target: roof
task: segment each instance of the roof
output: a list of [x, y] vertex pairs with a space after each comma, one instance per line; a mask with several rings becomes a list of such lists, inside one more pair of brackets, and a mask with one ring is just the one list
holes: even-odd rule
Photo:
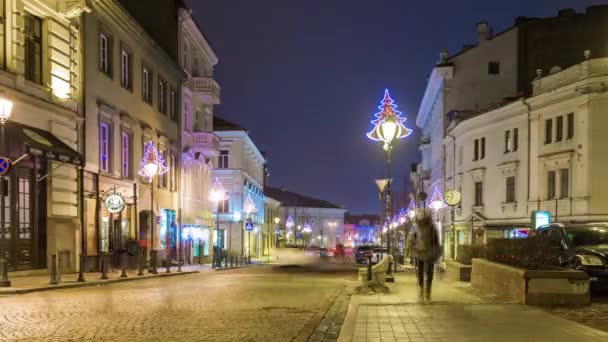
[[337, 209], [345, 209], [344, 207], [336, 205], [327, 201], [313, 198], [287, 191], [287, 190], [265, 186], [264, 190], [264, 194], [269, 197], [281, 202], [281, 205], [285, 207], [299, 207], [314, 208]]
[[224, 119], [217, 116], [214, 116], [213, 121], [213, 130], [216, 131], [246, 131], [248, 130], [234, 123]]

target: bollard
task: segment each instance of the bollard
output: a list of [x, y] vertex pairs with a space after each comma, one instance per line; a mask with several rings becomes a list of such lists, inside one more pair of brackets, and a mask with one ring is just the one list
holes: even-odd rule
[[102, 253], [102, 261], [101, 259], [102, 265], [102, 274], [101, 279], [103, 280], [108, 279], [107, 271], [106, 254], [107, 253]]
[[139, 250], [138, 253], [138, 271], [137, 276], [143, 276], [144, 274], [144, 264], [141, 259], [142, 255], [141, 250]]
[[371, 256], [368, 256], [367, 267], [367, 281], [371, 281], [372, 279], [372, 269]]
[[248, 255], [247, 264], [251, 264], [251, 255]]
[[152, 250], [151, 253], [152, 272], [150, 273], [154, 274], [158, 274], [157, 265], [157, 252], [156, 250]]
[[168, 259], [166, 261], [166, 272], [164, 273], [171, 273], [170, 269], [171, 265], [171, 261], [172, 260]]
[[230, 266], [231, 268], [234, 267], [234, 262], [233, 264], [234, 258], [234, 256], [231, 256], [230, 259]]
[[228, 258], [226, 255], [224, 258], [224, 267], [227, 268], [228, 266]]
[[52, 256], [51, 267], [51, 277], [50, 284], [52, 285], [56, 285], [60, 282], [59, 281], [57, 274], [57, 257], [54, 253]]
[[214, 253], [212, 260], [212, 267], [213, 269], [217, 268], [217, 257]]
[[177, 272], [180, 273], [182, 272], [182, 268], [181, 267], [182, 263], [181, 256], [179, 262], [178, 260], [178, 265]]
[[125, 262], [126, 257], [126, 253], [123, 253], [121, 258], [121, 262], [122, 272], [120, 277], [122, 278], [126, 278], [128, 277], [127, 273], [126, 260]]

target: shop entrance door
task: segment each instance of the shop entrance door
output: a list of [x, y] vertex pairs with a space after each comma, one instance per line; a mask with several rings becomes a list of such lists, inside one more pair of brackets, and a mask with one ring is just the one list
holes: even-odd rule
[[[0, 223], [0, 227], [4, 226], [5, 249], [5, 256], [8, 261], [10, 270], [25, 270], [40, 267], [46, 267], [46, 236], [37, 237], [37, 232], [34, 211], [34, 197], [32, 193], [34, 189], [33, 171], [26, 169], [15, 169], [10, 177], [4, 179], [4, 194], [0, 194], [0, 210], [4, 210], [4, 222]], [[36, 246], [40, 243], [41, 244], [37, 249]]]

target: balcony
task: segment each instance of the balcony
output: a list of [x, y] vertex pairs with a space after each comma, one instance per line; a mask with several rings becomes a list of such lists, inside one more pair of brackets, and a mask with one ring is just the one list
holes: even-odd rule
[[211, 77], [192, 77], [187, 80], [188, 87], [192, 92], [194, 96], [199, 98], [203, 103], [212, 105], [216, 105], [220, 103], [220, 87], [216, 81]]
[[192, 148], [195, 153], [200, 153], [207, 157], [215, 157], [219, 155], [219, 139], [217, 135], [212, 132], [193, 132], [192, 134], [193, 144]]

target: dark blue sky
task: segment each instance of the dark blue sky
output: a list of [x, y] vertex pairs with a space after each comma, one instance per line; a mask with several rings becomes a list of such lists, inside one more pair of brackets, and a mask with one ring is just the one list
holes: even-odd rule
[[497, 32], [511, 26], [517, 16], [555, 16], [559, 9], [572, 7], [581, 12], [587, 6], [601, 4], [608, 1], [590, 0], [415, 1], [403, 0], [188, 0], [195, 16], [220, 59], [215, 75], [222, 88], [222, 104], [216, 107], [215, 113], [248, 128], [259, 149], [268, 153], [271, 173], [270, 182], [272, 186], [286, 186], [289, 190], [324, 199], [349, 208], [352, 213], [374, 213], [378, 210], [377, 193], [373, 181], [385, 172], [385, 155], [380, 144], [369, 141], [365, 136], [385, 88], [389, 88], [393, 97], [408, 120], [405, 125], [415, 129], [415, 134], [397, 144], [394, 150], [393, 176], [397, 179], [396, 188], [401, 189], [411, 163], [419, 160], [418, 143], [418, 130], [415, 126], [415, 118], [426, 83], [426, 78], [436, 61], [442, 48], [447, 48], [450, 54], [457, 52], [464, 44], [475, 43], [475, 22], [486, 19]]

